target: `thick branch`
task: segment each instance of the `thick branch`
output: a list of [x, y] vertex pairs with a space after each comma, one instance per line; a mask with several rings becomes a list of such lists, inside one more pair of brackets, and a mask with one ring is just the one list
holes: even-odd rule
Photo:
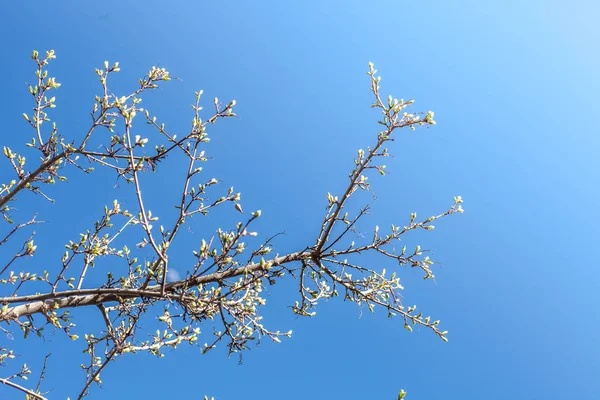
[[203, 284], [214, 282], [219, 282], [225, 279], [261, 271], [267, 271], [270, 267], [311, 258], [309, 252], [295, 252], [282, 257], [276, 257], [265, 263], [255, 263], [244, 266], [210, 274], [191, 278], [170, 283], [166, 286], [164, 295], [161, 294], [161, 285], [156, 285], [143, 289], [104, 288], [75, 290], [35, 295], [8, 297], [0, 298], [0, 303], [4, 304], [25, 303], [7, 309], [0, 314], [0, 322], [14, 320], [20, 317], [46, 312], [57, 309], [97, 305], [120, 300], [137, 298], [176, 299], [180, 297], [175, 291], [181, 288], [188, 288]]
[[11, 381], [7, 379], [0, 378], [0, 383], [7, 385], [19, 390], [36, 399], [43, 400], [48, 400], [45, 397], [30, 390]]

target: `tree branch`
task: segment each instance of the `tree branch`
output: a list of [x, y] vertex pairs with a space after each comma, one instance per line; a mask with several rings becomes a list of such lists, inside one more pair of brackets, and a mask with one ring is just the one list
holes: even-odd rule
[[48, 400], [47, 398], [35, 392], [17, 384], [7, 379], [1, 378], [0, 379], [0, 383], [1, 383], [19, 390], [39, 400]]

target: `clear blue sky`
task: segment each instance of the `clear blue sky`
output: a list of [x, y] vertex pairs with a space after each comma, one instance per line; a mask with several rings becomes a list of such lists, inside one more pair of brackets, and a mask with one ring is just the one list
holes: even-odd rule
[[[183, 81], [170, 83], [147, 100], [154, 111], [174, 130], [188, 127], [194, 90], [203, 89], [208, 98], [237, 99], [240, 119], [215, 126], [207, 170], [242, 192], [245, 210], [263, 209], [260, 233], [266, 235], [286, 230], [276, 249], [281, 252], [312, 244], [328, 191], [340, 191], [356, 150], [372, 142], [377, 115], [369, 109], [367, 63], [372, 60], [381, 73], [383, 94], [416, 99], [415, 109], [436, 111], [437, 127], [404, 134], [390, 150], [397, 156], [387, 164], [392, 174], [375, 182], [377, 197], [370, 223], [401, 223], [412, 210], [424, 216], [445, 209], [454, 195], [463, 195], [465, 213], [437, 223], [436, 231], [417, 238], [444, 266], [436, 271], [437, 283], [423, 282], [415, 271], [402, 270], [406, 299], [440, 320], [450, 333], [446, 344], [424, 329], [406, 333], [400, 321], [389, 321], [384, 312], [361, 316], [354, 306], [337, 301], [322, 304], [316, 319], [294, 319], [289, 311], [291, 285], [275, 286], [265, 317], [272, 328], [295, 331], [293, 338], [280, 344], [266, 343], [246, 353], [242, 365], [220, 351], [202, 357], [196, 348], [184, 346], [160, 360], [144, 355], [122, 358], [104, 374], [104, 389], [94, 389], [89, 399], [123, 398], [123, 392], [151, 400], [210, 394], [217, 399], [393, 399], [403, 387], [411, 400], [436, 399], [599, 399], [600, 384], [598, 323], [599, 153], [598, 120], [600, 9], [593, 1], [438, 1], [205, 2], [107, 1], [4, 2], [0, 5], [2, 142], [18, 149], [31, 135], [20, 115], [32, 107], [24, 82], [33, 80], [30, 51], [54, 48], [58, 57], [50, 70], [63, 85], [57, 93], [58, 107], [53, 115], [66, 137], [80, 137], [98, 86], [93, 70], [105, 60], [122, 63], [117, 88], [129, 90], [151, 65], [161, 64]], [[23, 200], [21, 213], [34, 208], [50, 223], [38, 228], [40, 256], [28, 261], [27, 266], [56, 269], [62, 243], [77, 236], [120, 192], [112, 191], [113, 177], [78, 192], [81, 175], [71, 170], [72, 182], [56, 187], [54, 207], [30, 196]], [[78, 367], [81, 343], [67, 345], [58, 333], [24, 345], [0, 335], [0, 345], [14, 345], [33, 368], [40, 364], [31, 357], [54, 348], [46, 387], [53, 386], [50, 398], [64, 399], [84, 382]], [[160, 196], [169, 177], [163, 174], [150, 190], [157, 196], [155, 208], [160, 211]], [[0, 386], [0, 399], [15, 399], [21, 396]], [[7, 162], [1, 162], [0, 176], [7, 176]], [[82, 210], [94, 210], [93, 214], [76, 216]], [[3, 377], [13, 370], [0, 368]]]

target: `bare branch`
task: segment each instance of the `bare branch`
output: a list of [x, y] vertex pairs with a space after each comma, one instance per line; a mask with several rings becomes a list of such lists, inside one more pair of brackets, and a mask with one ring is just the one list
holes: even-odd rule
[[28, 389], [9, 380], [4, 378], [0, 378], [0, 383], [14, 388], [19, 390], [36, 399], [43, 400], [48, 400], [48, 399], [40, 394], [39, 394], [34, 391]]

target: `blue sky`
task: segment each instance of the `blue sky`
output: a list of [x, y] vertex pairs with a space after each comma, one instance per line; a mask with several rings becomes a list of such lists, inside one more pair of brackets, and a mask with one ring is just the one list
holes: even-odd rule
[[[296, 320], [289, 311], [291, 284], [274, 286], [265, 315], [270, 326], [295, 332], [293, 338], [280, 344], [266, 343], [246, 353], [242, 364], [218, 351], [203, 357], [195, 347], [183, 347], [159, 360], [143, 355], [121, 359], [104, 374], [104, 387], [93, 391], [89, 399], [122, 398], [124, 392], [150, 399], [209, 394], [218, 399], [393, 399], [402, 387], [411, 399], [597, 399], [599, 368], [597, 293], [599, 195], [598, 80], [599, 7], [592, 1], [431, 2], [374, 1], [286, 2], [122, 2], [111, 0], [100, 2], [5, 2], [0, 7], [2, 43], [0, 116], [3, 124], [2, 143], [19, 150], [30, 134], [20, 115], [31, 107], [24, 82], [33, 78], [30, 50], [55, 49], [57, 57], [50, 70], [63, 85], [56, 94], [58, 105], [53, 116], [67, 137], [80, 138], [98, 85], [93, 70], [105, 60], [121, 62], [121, 72], [115, 86], [128, 91], [151, 66], [159, 64], [183, 81], [168, 84], [144, 101], [175, 131], [188, 127], [194, 90], [203, 89], [208, 98], [236, 99], [240, 119], [225, 121], [213, 129], [207, 171], [242, 192], [245, 210], [263, 209], [259, 232], [265, 236], [285, 230], [275, 249], [282, 253], [313, 243], [325, 202], [325, 193], [341, 191], [355, 151], [372, 143], [377, 127], [368, 88], [367, 63], [372, 60], [382, 75], [382, 93], [416, 100], [415, 109], [436, 111], [437, 127], [404, 133], [390, 149], [396, 157], [388, 163], [389, 177], [373, 180], [377, 197], [369, 222], [383, 226], [404, 221], [410, 212], [426, 215], [445, 210], [455, 195], [463, 195], [466, 213], [438, 222], [435, 231], [407, 240], [431, 250], [444, 267], [436, 270], [436, 282], [423, 282], [415, 271], [401, 270], [406, 299], [440, 320], [450, 333], [446, 344], [424, 329], [409, 333], [382, 312], [360, 317], [358, 308], [335, 300], [322, 304], [315, 319]], [[69, 183], [54, 188], [55, 206], [31, 196], [23, 199], [19, 216], [33, 209], [50, 222], [37, 228], [40, 255], [23, 265], [34, 269], [62, 253], [62, 245], [92, 223], [105, 205], [122, 196], [125, 189], [113, 190], [114, 178], [101, 175], [83, 191], [84, 177], [72, 170]], [[33, 356], [53, 351], [47, 385], [54, 399], [73, 395], [84, 379], [78, 368], [80, 348], [56, 334], [27, 344], [0, 336], [0, 345], [13, 345], [32, 367], [40, 365]], [[156, 197], [155, 209], [160, 210], [169, 174], [155, 176], [148, 192]], [[195, 229], [201, 234], [219, 222], [214, 219]], [[0, 398], [22, 398], [2, 386]], [[1, 164], [0, 177], [8, 177], [7, 163]]]

